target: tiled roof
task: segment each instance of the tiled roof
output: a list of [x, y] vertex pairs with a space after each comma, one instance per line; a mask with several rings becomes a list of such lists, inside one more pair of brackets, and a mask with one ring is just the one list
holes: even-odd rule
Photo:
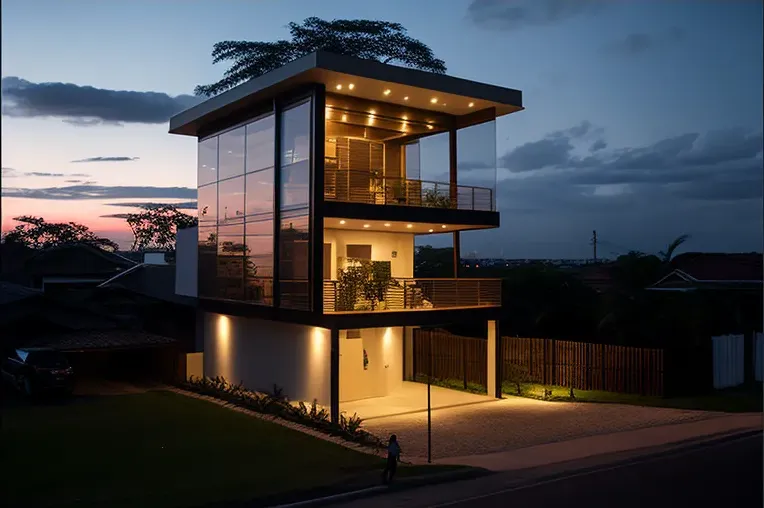
[[23, 345], [30, 347], [48, 347], [64, 351], [107, 349], [123, 349], [162, 346], [173, 344], [177, 340], [162, 336], [138, 331], [124, 330], [89, 330], [45, 337], [31, 340]]
[[675, 257], [671, 263], [672, 268], [680, 270], [698, 281], [717, 281], [721, 282], [738, 281], [762, 281], [762, 273], [763, 269], [761, 253], [743, 253], [739, 254], [711, 253], [685, 253]]

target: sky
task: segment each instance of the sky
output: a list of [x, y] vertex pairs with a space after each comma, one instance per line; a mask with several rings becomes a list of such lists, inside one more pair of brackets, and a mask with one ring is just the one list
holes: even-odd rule
[[[192, 204], [196, 197], [196, 139], [168, 134], [168, 118], [198, 101], [193, 95], [194, 86], [219, 80], [227, 64], [211, 64], [212, 44], [224, 40], [275, 40], [288, 38], [287, 23], [308, 17], [373, 19], [399, 22], [445, 61], [450, 75], [522, 90], [525, 110], [496, 120], [497, 201], [501, 214], [501, 230], [463, 233], [462, 255], [516, 258], [590, 258], [592, 230], [597, 230], [600, 257], [611, 257], [633, 250], [656, 254], [678, 235], [689, 234], [686, 251], [748, 252], [762, 250], [762, 105], [762, 0], [434, 0], [367, 2], [332, 0], [130, 0], [6, 0], [2, 2], [2, 229], [9, 229], [18, 215], [40, 215], [49, 221], [77, 221], [127, 246], [132, 238], [124, 220], [107, 216], [134, 211], [140, 202]], [[433, 237], [426, 242], [445, 246], [450, 239]]]

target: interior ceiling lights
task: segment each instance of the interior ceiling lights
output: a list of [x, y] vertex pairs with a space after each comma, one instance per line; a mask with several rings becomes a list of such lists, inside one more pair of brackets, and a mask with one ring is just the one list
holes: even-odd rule
[[[382, 93], [384, 96], [388, 96], [392, 94], [392, 90], [388, 88], [389, 89], [384, 89]], [[439, 104], [439, 101], [437, 97], [433, 97], [429, 100], [431, 104]], [[343, 90], [343, 84], [339, 83], [335, 85], [335, 89], [339, 91]], [[347, 85], [347, 90], [354, 90], [355, 86], [352, 82]], [[470, 101], [466, 107], [473, 108], [475, 103]], [[404, 96], [403, 99], [405, 101], [409, 101], [410, 96]], [[445, 107], [448, 105], [445, 103], [440, 103], [440, 106]]]

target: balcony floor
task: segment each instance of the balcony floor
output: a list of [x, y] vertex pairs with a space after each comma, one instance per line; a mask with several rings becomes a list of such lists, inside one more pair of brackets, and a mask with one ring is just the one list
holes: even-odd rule
[[423, 312], [461, 310], [481, 309], [492, 308], [500, 308], [502, 304], [497, 304], [495, 305], [475, 305], [471, 306], [467, 305], [463, 306], [446, 307], [411, 309], [392, 309], [370, 310], [340, 311], [332, 311], [324, 310], [324, 314], [337, 315], [347, 315], [370, 314], [368, 313], [376, 314], [408, 312]]

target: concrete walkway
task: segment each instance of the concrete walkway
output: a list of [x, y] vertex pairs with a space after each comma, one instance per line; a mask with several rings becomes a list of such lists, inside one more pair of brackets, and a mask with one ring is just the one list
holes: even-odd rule
[[519, 470], [584, 459], [590, 457], [631, 451], [668, 445], [709, 436], [732, 432], [762, 429], [762, 413], [744, 413], [718, 417], [710, 419], [679, 424], [661, 426], [587, 437], [561, 442], [544, 444], [510, 451], [448, 458], [434, 461], [438, 464], [457, 464], [478, 467], [498, 472]]
[[[388, 396], [377, 397], [341, 403], [339, 409], [347, 415], [357, 414], [365, 421], [386, 417], [405, 415], [427, 411], [427, 384], [411, 382], [404, 382], [402, 388]], [[431, 386], [431, 409], [442, 409], [489, 402], [498, 401], [498, 399], [484, 395], [443, 388], [436, 386]]]

